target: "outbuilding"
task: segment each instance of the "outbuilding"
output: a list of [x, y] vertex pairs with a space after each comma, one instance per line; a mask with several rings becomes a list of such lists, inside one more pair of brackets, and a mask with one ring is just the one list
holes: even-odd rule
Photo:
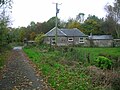
[[[113, 39], [112, 35], [91, 35], [89, 37], [90, 44], [93, 44], [93, 46], [95, 46], [95, 47], [112, 47], [114, 42]], [[92, 46], [92, 45], [91, 46]]]

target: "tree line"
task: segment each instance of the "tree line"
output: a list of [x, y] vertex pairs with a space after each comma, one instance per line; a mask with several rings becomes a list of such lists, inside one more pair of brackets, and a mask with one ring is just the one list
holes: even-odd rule
[[[115, 0], [113, 4], [114, 5], [109, 5], [108, 3], [105, 7], [107, 14], [105, 18], [98, 18], [97, 16], [93, 15], [88, 15], [88, 16], [85, 20], [84, 17], [85, 13], [79, 13], [75, 18], [71, 18], [66, 21], [60, 20], [58, 17], [58, 28], [69, 28], [67, 29], [73, 28], [77, 28], [81, 30], [84, 33], [88, 35], [90, 35], [90, 33], [98, 35], [106, 34], [110, 34], [111, 35], [115, 38], [120, 38], [120, 22], [119, 24], [120, 18], [120, 0]], [[43, 22], [39, 22], [35, 23], [34, 21], [31, 21], [29, 25], [27, 27], [23, 27], [13, 28], [9, 27], [10, 22], [9, 15], [10, 14], [6, 14], [6, 9], [7, 11], [7, 12], [11, 10], [12, 6], [12, 1], [10, 0], [0, 0], [0, 34], [0, 47], [2, 47], [9, 44], [9, 43], [16, 42], [23, 42], [24, 39], [30, 40], [34, 40], [36, 38], [34, 37], [41, 36], [38, 34], [44, 34], [50, 30], [55, 27], [55, 17], [50, 18], [48, 21]]]

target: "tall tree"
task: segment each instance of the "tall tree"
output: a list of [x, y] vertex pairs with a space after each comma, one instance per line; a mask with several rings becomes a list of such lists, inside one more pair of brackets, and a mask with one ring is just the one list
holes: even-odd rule
[[105, 10], [106, 10], [108, 14], [107, 16], [108, 20], [109, 18], [113, 18], [111, 20], [111, 24], [112, 22], [114, 26], [114, 30], [116, 33], [117, 38], [120, 38], [120, 27], [119, 29], [120, 25], [119, 23], [120, 21], [120, 0], [115, 0], [112, 7], [112, 5], [107, 5], [105, 6]]
[[76, 28], [80, 29], [80, 23], [76, 21], [72, 21], [74, 22], [69, 23], [67, 27], [67, 28], [72, 29], [72, 28]]
[[101, 29], [101, 22], [103, 21], [96, 16], [94, 15], [89, 15], [83, 24], [81, 24], [81, 27], [84, 32], [84, 33], [89, 34], [91, 33], [96, 34], [102, 34]]
[[76, 28], [80, 29], [80, 23], [75, 19], [72, 18], [68, 19], [68, 20], [66, 24], [66, 28], [73, 29], [71, 28]]
[[7, 36], [7, 32], [8, 28], [7, 27], [9, 23], [9, 13], [8, 13], [11, 8], [12, 1], [10, 0], [0, 0], [0, 50], [1, 52], [1, 48], [6, 45], [7, 45], [7, 39], [9, 39], [5, 36]]
[[34, 21], [31, 21], [30, 23], [30, 27], [31, 31], [34, 31], [36, 27], [36, 25]]
[[[54, 17], [50, 18], [47, 22], [48, 28], [51, 29], [55, 27], [55, 22], [56, 24], [55, 20], [56, 22], [56, 17]], [[61, 19], [57, 18], [58, 20], [57, 19], [58, 25], [59, 28], [60, 26], [60, 20]]]
[[84, 15], [86, 14], [82, 13], [80, 13], [76, 16], [76, 20], [81, 23], [85, 22], [84, 21]]
[[113, 19], [113, 18], [108, 15], [105, 19], [101, 25], [101, 31], [105, 34], [109, 34], [113, 36], [114, 37], [116, 37], [115, 27], [114, 23], [115, 23]]
[[25, 30], [27, 29], [24, 27], [20, 27], [19, 30], [19, 37], [21, 42], [23, 42], [23, 40], [27, 37], [25, 36], [27, 32]]
[[34, 32], [33, 31], [30, 35], [30, 40], [34, 40], [35, 39], [36, 33]]

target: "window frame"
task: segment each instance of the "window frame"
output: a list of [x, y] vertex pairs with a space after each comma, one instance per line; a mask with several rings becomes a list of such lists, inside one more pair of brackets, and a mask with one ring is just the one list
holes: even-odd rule
[[51, 42], [53, 43], [51, 44], [55, 44], [55, 38], [52, 38]]
[[[69, 41], [73, 41], [73, 38], [71, 37], [69, 37], [68, 40]], [[70, 39], [71, 39], [72, 40], [70, 40]]]
[[79, 37], [79, 43], [84, 43], [84, 37]]

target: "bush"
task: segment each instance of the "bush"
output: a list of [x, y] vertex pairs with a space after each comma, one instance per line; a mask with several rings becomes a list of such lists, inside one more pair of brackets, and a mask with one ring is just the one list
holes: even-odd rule
[[112, 65], [112, 61], [106, 57], [102, 56], [98, 56], [98, 57], [95, 61], [97, 66], [101, 68], [102, 69], [110, 69]]
[[38, 44], [44, 43], [43, 42], [45, 35], [41, 33], [40, 35], [39, 33], [35, 39], [35, 42]]

